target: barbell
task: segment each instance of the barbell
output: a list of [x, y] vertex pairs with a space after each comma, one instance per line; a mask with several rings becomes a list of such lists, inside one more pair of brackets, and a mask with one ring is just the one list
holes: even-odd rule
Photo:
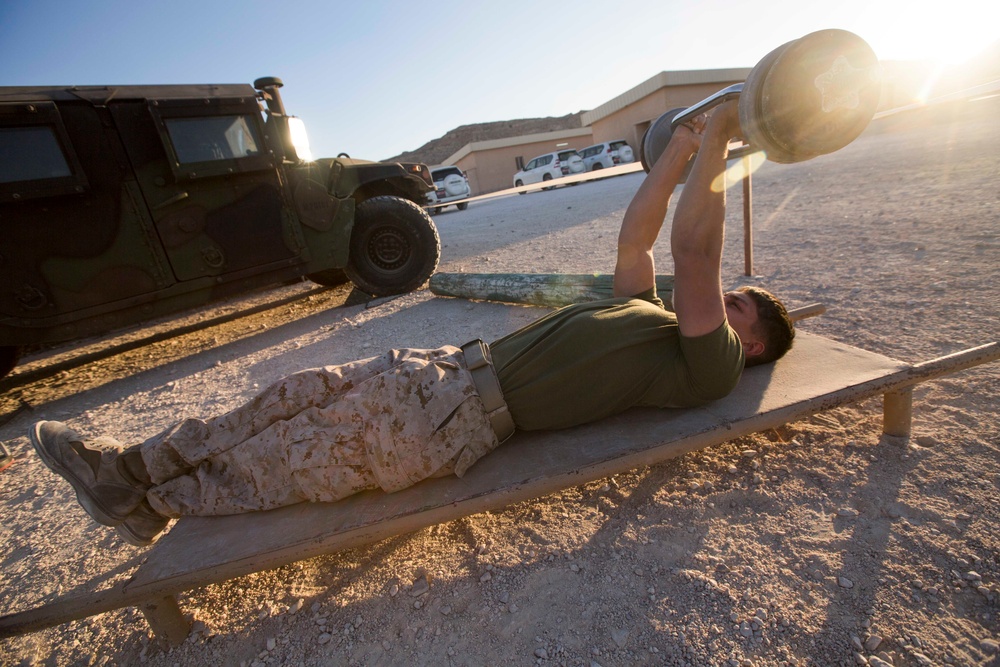
[[640, 160], [647, 173], [666, 147], [675, 128], [718, 105], [738, 97], [739, 123], [749, 150], [763, 152], [769, 160], [780, 163], [800, 162], [841, 149], [860, 135], [873, 118], [881, 97], [881, 70], [875, 53], [862, 38], [846, 30], [829, 29], [814, 32], [780, 46], [770, 52], [755, 65], [744, 82], [727, 87], [691, 107], [673, 109], [659, 116], [646, 131], [640, 143]]

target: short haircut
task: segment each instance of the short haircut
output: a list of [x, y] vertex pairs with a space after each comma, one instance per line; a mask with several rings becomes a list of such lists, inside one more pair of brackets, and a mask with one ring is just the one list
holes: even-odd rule
[[737, 290], [751, 296], [757, 307], [758, 319], [753, 328], [753, 333], [759, 337], [764, 345], [764, 353], [747, 359], [746, 366], [752, 366], [772, 362], [782, 357], [792, 347], [795, 335], [794, 325], [789, 317], [786, 309], [779, 299], [766, 290], [745, 285]]

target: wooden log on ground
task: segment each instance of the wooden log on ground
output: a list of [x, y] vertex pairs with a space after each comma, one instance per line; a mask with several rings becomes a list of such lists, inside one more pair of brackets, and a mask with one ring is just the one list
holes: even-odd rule
[[[570, 304], [603, 299], [613, 297], [613, 276], [608, 274], [534, 274], [512, 273], [482, 274], [462, 273], [438, 273], [430, 278], [430, 289], [435, 295], [540, 306], [559, 307]], [[672, 297], [673, 275], [656, 275], [656, 287], [658, 295], [665, 303], [669, 303]]]
[[[572, 304], [609, 298], [613, 296], [613, 276], [605, 274], [542, 274], [502, 273], [492, 274], [466, 273], [437, 273], [431, 277], [429, 287], [433, 294], [443, 296], [539, 306], [558, 307]], [[655, 277], [657, 295], [667, 304], [671, 303], [674, 276], [661, 273]], [[788, 315], [795, 321], [819, 315], [825, 312], [825, 306], [817, 303], [790, 310]]]

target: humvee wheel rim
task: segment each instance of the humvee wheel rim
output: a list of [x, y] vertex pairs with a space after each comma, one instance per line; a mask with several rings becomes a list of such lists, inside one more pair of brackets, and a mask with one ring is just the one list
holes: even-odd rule
[[409, 259], [410, 249], [407, 239], [400, 231], [391, 227], [383, 227], [373, 231], [368, 244], [368, 254], [371, 261], [381, 269], [387, 271], [395, 271], [405, 265]]

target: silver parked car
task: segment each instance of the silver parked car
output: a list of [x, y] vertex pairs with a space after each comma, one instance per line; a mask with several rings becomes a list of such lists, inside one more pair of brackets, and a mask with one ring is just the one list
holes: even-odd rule
[[[574, 149], [567, 149], [545, 154], [532, 159], [523, 168], [513, 175], [513, 183], [515, 187], [556, 179], [585, 172], [586, 168], [580, 155]], [[551, 186], [543, 189], [550, 189], [556, 186]], [[521, 194], [526, 194], [522, 190]]]
[[622, 164], [634, 162], [634, 152], [624, 139], [615, 141], [599, 143], [579, 151], [587, 171], [594, 171], [605, 168], [609, 168]]

